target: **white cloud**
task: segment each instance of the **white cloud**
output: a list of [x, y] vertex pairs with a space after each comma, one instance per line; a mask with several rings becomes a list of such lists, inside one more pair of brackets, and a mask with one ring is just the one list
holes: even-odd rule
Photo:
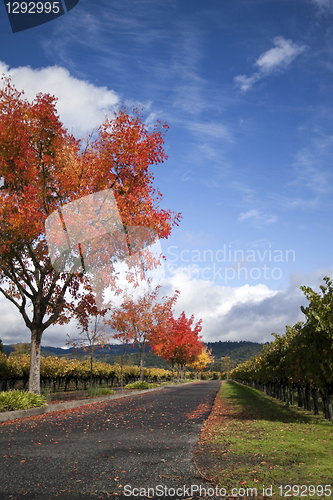
[[249, 219], [251, 219], [253, 223], [257, 226], [265, 225], [275, 223], [277, 220], [277, 216], [273, 215], [265, 214], [263, 214], [261, 210], [253, 209], [246, 212], [240, 214], [238, 221], [242, 222], [243, 221]]
[[259, 211], [254, 209], [253, 209], [249, 211], [244, 213], [241, 213], [238, 219], [240, 221], [247, 220], [245, 219], [252, 218], [257, 218], [259, 215]]
[[282, 68], [286, 67], [300, 54], [306, 49], [306, 46], [299, 46], [290, 40], [286, 40], [282, 37], [275, 37], [274, 40], [275, 47], [267, 51], [260, 56], [256, 62], [256, 65], [259, 66], [260, 70], [267, 73], [274, 71], [278, 68]]
[[30, 330], [27, 329], [22, 318], [17, 309], [8, 299], [1, 295], [0, 298], [1, 324], [1, 333], [0, 337], [3, 343], [4, 344], [8, 344], [20, 342], [30, 342]]
[[78, 137], [83, 136], [99, 125], [104, 121], [106, 115], [112, 116], [119, 102], [119, 97], [114, 91], [104, 87], [98, 87], [86, 81], [77, 79], [71, 75], [67, 69], [57, 66], [51, 66], [44, 68], [34, 69], [28, 66], [24, 67], [11, 68], [3, 62], [0, 61], [0, 74], [11, 75], [12, 81], [18, 90], [24, 90], [25, 97], [29, 100], [33, 100], [38, 92], [53, 94], [58, 98], [57, 105], [57, 109], [61, 119], [65, 126]]
[[262, 78], [261, 74], [259, 73], [255, 73], [250, 77], [245, 76], [247, 75], [239, 75], [234, 78], [234, 80], [237, 86], [239, 86], [241, 91], [245, 92], [250, 89], [251, 89], [254, 83], [255, 83]]
[[275, 47], [267, 51], [260, 55], [255, 64], [255, 65], [259, 67], [259, 72], [255, 72], [249, 78], [245, 75], [239, 75], [235, 77], [234, 81], [241, 91], [245, 92], [252, 88], [255, 83], [266, 76], [271, 74], [280, 69], [284, 69], [290, 65], [293, 60], [307, 49], [307, 46], [303, 45], [302, 46], [295, 43], [291, 40], [287, 40], [283, 37], [279, 36], [273, 40]]
[[290, 284], [285, 290], [271, 290], [266, 284], [259, 284], [252, 286], [247, 284], [239, 287], [220, 286], [211, 281], [190, 279], [185, 268], [178, 268], [166, 286], [166, 293], [171, 293], [175, 289], [179, 289], [181, 292], [175, 308], [176, 318], [183, 310], [188, 317], [193, 313], [197, 322], [201, 317], [203, 321], [202, 337], [204, 341], [235, 341], [246, 340], [258, 342], [273, 341], [272, 333], [285, 334], [285, 325], [293, 325], [299, 321], [305, 321], [305, 317], [300, 309], [300, 305], [307, 305], [307, 301], [303, 293], [300, 289], [300, 285], [307, 285], [318, 291], [325, 275], [332, 275], [333, 269], [317, 270], [305, 275], [290, 274]]
[[[193, 313], [196, 321], [203, 319], [203, 327], [202, 334], [204, 342], [225, 341], [237, 341], [246, 340], [258, 342], [272, 341], [271, 333], [285, 334], [285, 325], [293, 325], [298, 321], [304, 321], [305, 318], [299, 307], [308, 303], [303, 293], [300, 289], [301, 285], [309, 286], [318, 291], [325, 275], [333, 276], [333, 269], [319, 269], [306, 274], [290, 274], [289, 285], [285, 290], [272, 290], [265, 284], [259, 283], [253, 286], [246, 284], [240, 287], [220, 286], [209, 280], [197, 279], [192, 279], [184, 266], [175, 270], [173, 276], [165, 281], [162, 289], [163, 295], [172, 295], [176, 289], [181, 291], [174, 313], [177, 318], [183, 310], [189, 318]], [[30, 342], [30, 332], [25, 326], [16, 308], [5, 299], [0, 298], [0, 312], [2, 320], [1, 338], [4, 344], [8, 344], [20, 342]], [[47, 329], [43, 334], [42, 345], [65, 346], [66, 334], [74, 334], [76, 330], [75, 322], [63, 326], [55, 325]]]

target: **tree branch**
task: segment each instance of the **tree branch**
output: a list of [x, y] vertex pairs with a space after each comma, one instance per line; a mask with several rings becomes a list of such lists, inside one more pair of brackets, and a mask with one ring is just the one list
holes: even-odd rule
[[22, 301], [21, 305], [10, 295], [1, 287], [0, 288], [1, 293], [17, 307], [22, 315], [26, 325], [30, 330], [32, 323], [30, 319], [25, 310], [26, 303], [26, 299], [25, 297], [21, 295]]
[[[54, 312], [53, 313], [50, 317], [43, 325], [43, 331], [47, 328], [57, 320], [59, 316], [60, 310], [64, 300], [64, 296], [69, 285], [74, 276], [75, 276], [74, 273], [70, 273], [72, 274], [69, 274], [57, 299], [55, 304], [53, 305], [52, 306]], [[47, 304], [50, 305], [52, 304]]]

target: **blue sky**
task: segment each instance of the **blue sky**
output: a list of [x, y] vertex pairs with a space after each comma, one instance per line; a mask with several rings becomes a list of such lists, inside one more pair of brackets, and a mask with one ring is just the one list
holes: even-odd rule
[[[11, 74], [14, 82], [31, 100], [40, 90], [58, 96], [58, 111], [67, 128], [80, 138], [97, 126], [122, 103], [142, 106], [146, 122], [151, 125], [157, 120], [167, 121], [170, 127], [165, 139], [168, 161], [155, 169], [155, 182], [163, 194], [163, 207], [182, 213], [182, 222], [169, 239], [160, 243], [166, 258], [165, 292], [171, 293], [176, 287], [182, 291], [175, 310], [203, 319], [203, 336], [205, 341], [226, 340], [270, 341], [272, 331], [283, 335], [286, 325], [304, 319], [299, 306], [307, 302], [299, 288], [303, 283], [317, 289], [325, 275], [333, 276], [332, 232], [333, 74], [333, 1], [329, 0], [190, 0], [82, 0], [67, 14], [39, 27], [13, 34], [3, 6], [0, 10], [0, 72]], [[29, 335], [15, 310], [1, 298], [0, 307], [4, 321], [0, 337], [7, 343], [29, 340]], [[68, 327], [54, 327], [44, 333], [44, 345], [63, 345]]]

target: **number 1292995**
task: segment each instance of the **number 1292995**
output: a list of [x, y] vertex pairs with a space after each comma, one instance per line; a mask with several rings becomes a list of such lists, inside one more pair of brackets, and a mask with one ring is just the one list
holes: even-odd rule
[[284, 486], [280, 486], [278, 487], [281, 497], [315, 497], [313, 496], [320, 497], [330, 497], [332, 493], [331, 492], [331, 485], [324, 485], [326, 486], [320, 485], [300, 485], [302, 486], [296, 485], [286, 485]]
[[60, 11], [60, 1], [55, 1], [53, 2], [7, 2], [6, 6], [8, 14], [51, 14], [49, 13], [58, 14]]

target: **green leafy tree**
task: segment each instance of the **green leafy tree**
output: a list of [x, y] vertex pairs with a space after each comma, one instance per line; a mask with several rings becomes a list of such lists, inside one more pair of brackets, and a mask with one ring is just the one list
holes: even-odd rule
[[227, 373], [227, 379], [229, 379], [229, 373], [232, 369], [234, 367], [234, 363], [231, 359], [230, 356], [226, 356], [221, 360], [222, 362], [222, 370]]
[[317, 293], [309, 287], [303, 286], [301, 288], [310, 303], [307, 307], [302, 306], [301, 309], [307, 318], [307, 320], [302, 331], [302, 340], [311, 353], [307, 360], [312, 364], [308, 368], [313, 373], [313, 377], [322, 392], [326, 413], [326, 417], [331, 420], [333, 419], [331, 396], [333, 392], [333, 282], [327, 275], [324, 279], [325, 285], [320, 286], [321, 292]]
[[19, 356], [23, 354], [25, 354], [30, 355], [31, 351], [31, 344], [27, 343], [18, 343], [11, 346], [13, 347], [13, 351], [11, 354], [11, 356]]

